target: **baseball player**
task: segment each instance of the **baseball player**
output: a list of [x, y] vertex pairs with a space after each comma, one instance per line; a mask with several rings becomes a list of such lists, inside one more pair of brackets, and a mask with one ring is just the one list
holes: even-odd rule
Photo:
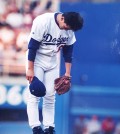
[[[54, 80], [59, 77], [59, 69], [57, 59], [57, 55], [60, 49], [62, 45], [63, 49], [63, 56], [65, 61], [65, 65], [66, 71], [64, 75], [66, 76], [70, 76], [71, 68], [72, 57], [73, 45], [75, 43], [76, 39], [74, 33], [74, 31], [76, 31], [82, 28], [83, 24], [83, 19], [78, 12], [67, 12], [63, 13], [59, 12], [61, 13], [46, 13], [38, 16], [34, 19], [29, 38], [28, 45], [28, 63], [27, 61], [28, 66], [26, 72], [26, 77], [30, 84], [32, 83], [34, 76], [39, 79], [40, 83], [39, 85], [42, 85], [41, 88], [45, 85], [46, 91], [45, 96], [42, 97], [43, 98], [42, 113], [43, 119], [43, 123], [42, 125], [39, 119], [39, 112], [38, 108], [41, 97], [37, 96], [37, 90], [34, 89], [30, 90], [27, 105], [27, 111], [29, 124], [33, 131], [33, 134], [55, 134], [55, 126], [54, 122], [55, 108], [55, 95], [54, 84]], [[32, 91], [36, 92], [35, 94], [32, 94]], [[36, 88], [37, 84], [35, 84]], [[33, 87], [35, 86], [30, 86]]]

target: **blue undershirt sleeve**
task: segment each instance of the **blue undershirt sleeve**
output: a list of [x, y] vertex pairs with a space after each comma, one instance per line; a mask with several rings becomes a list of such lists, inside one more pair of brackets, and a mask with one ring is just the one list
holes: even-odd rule
[[68, 45], [70, 46], [65, 45], [62, 50], [63, 50], [63, 55], [65, 62], [71, 63], [72, 61], [72, 57], [73, 49], [73, 45]]
[[39, 49], [40, 44], [41, 43], [35, 40], [36, 39], [31, 38], [29, 42], [28, 47], [29, 51], [28, 52], [28, 59], [29, 61], [33, 61], [34, 62], [36, 55], [37, 49]]

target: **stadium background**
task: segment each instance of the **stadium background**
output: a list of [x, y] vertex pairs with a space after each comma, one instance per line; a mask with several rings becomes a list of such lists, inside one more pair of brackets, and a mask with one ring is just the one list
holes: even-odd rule
[[[84, 19], [84, 28], [76, 33], [77, 42], [76, 42], [73, 56], [72, 81], [72, 88], [70, 92], [62, 96], [57, 96], [56, 100], [56, 128], [57, 134], [91, 134], [96, 132], [98, 134], [98, 131], [103, 134], [108, 130], [111, 131], [111, 134], [120, 134], [120, 72], [120, 4], [118, 0], [61, 0], [63, 1], [55, 0], [50, 1], [44, 0], [39, 1], [37, 0], [19, 0], [21, 1], [13, 0], [0, 0], [0, 134], [32, 134], [31, 130], [28, 125], [26, 111], [26, 102], [27, 96], [26, 94], [27, 82], [25, 78], [25, 52], [27, 48], [27, 37], [29, 33], [32, 22], [34, 17], [45, 12], [50, 12], [59, 11], [63, 12], [68, 11], [76, 11], [80, 12]], [[64, 66], [61, 66], [61, 76], [64, 72]], [[63, 58], [61, 58], [61, 65], [63, 65]], [[40, 105], [40, 113], [41, 111], [41, 103]], [[42, 120], [42, 117], [39, 118]]]

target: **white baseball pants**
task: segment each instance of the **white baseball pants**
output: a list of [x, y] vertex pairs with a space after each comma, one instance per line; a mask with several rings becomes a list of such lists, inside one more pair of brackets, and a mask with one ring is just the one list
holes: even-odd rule
[[[46, 88], [46, 94], [43, 98], [42, 111], [43, 120], [43, 124], [44, 128], [49, 128], [47, 127], [51, 126], [55, 127], [54, 121], [55, 111], [55, 94], [54, 85], [54, 81], [58, 76], [59, 78], [59, 69], [60, 68], [56, 67], [50, 70], [44, 70], [43, 68], [36, 66], [34, 66], [34, 71], [35, 75], [39, 80], [43, 82]], [[41, 99], [40, 97], [37, 97], [33, 95], [29, 92], [29, 95], [27, 103], [27, 111], [29, 124], [31, 128], [33, 128], [37, 126], [40, 126], [41, 124], [41, 123], [39, 119], [39, 103]]]

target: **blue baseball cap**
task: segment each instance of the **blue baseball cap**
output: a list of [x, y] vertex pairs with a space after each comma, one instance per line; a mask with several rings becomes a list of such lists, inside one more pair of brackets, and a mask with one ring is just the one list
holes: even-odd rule
[[35, 76], [34, 76], [32, 81], [29, 86], [29, 87], [31, 94], [37, 97], [41, 97], [45, 96], [46, 92], [46, 89], [44, 84]]

